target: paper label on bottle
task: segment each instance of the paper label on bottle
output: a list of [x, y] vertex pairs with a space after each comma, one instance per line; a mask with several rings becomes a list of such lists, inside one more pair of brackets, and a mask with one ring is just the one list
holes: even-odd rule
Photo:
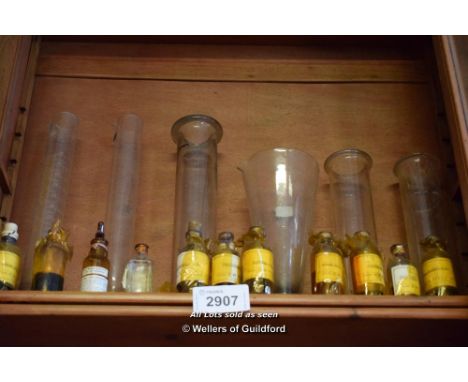
[[8, 251], [0, 251], [0, 281], [7, 283], [11, 285], [15, 288], [17, 283], [19, 270], [20, 266], [20, 256], [14, 252]]
[[186, 251], [179, 254], [177, 260], [177, 284], [183, 281], [187, 281], [192, 282], [197, 281], [208, 285], [209, 283], [210, 260], [208, 255], [205, 253], [200, 251], [190, 250], [191, 251]]
[[456, 283], [452, 264], [450, 259], [442, 257], [436, 257], [423, 262], [423, 268], [424, 288], [426, 292], [434, 288], [445, 286], [456, 287]]
[[396, 265], [391, 268], [392, 280], [395, 297], [396, 296], [414, 295], [419, 296], [420, 294], [420, 286], [417, 268], [412, 265], [408, 264], [399, 264], [401, 265]]
[[320, 252], [315, 255], [315, 283], [328, 282], [335, 282], [343, 284], [344, 282], [344, 275], [345, 275], [343, 258], [338, 253], [332, 252]]
[[361, 287], [369, 283], [373, 283], [382, 285], [385, 285], [384, 280], [383, 264], [380, 256], [376, 254], [372, 253], [363, 253], [353, 257], [353, 268], [356, 285], [357, 287]]
[[274, 266], [273, 253], [267, 249], [261, 248], [254, 248], [243, 252], [242, 257], [242, 278], [244, 282], [248, 280], [262, 278], [267, 279], [274, 282]]
[[240, 257], [232, 253], [226, 252], [228, 253], [220, 253], [215, 255], [212, 260], [212, 284], [215, 285], [222, 283], [227, 283], [240, 284]]
[[108, 271], [106, 268], [98, 266], [90, 266], [83, 269], [82, 273], [81, 286], [81, 291], [88, 292], [106, 292], [108, 284]]

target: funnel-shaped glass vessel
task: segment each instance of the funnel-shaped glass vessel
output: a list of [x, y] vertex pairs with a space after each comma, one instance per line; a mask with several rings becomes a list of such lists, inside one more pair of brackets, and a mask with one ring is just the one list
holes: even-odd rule
[[307, 247], [308, 239], [311, 229], [318, 178], [319, 169], [316, 161], [308, 154], [298, 150], [285, 148], [276, 148], [255, 153], [249, 160], [240, 167], [243, 174], [244, 183], [248, 199], [251, 225], [264, 227], [267, 246], [272, 249], [274, 256], [276, 293], [301, 293], [305, 259], [309, 252]]
[[[221, 125], [214, 118], [204, 115], [188, 115], [175, 122], [171, 132], [173, 140], [177, 145], [177, 163], [174, 238], [173, 250], [176, 259], [187, 245], [186, 238], [186, 232], [189, 225], [196, 225], [202, 238], [216, 240], [216, 201], [217, 179], [217, 145], [221, 139], [223, 131]], [[192, 268], [200, 265], [189, 261], [185, 266], [193, 270], [183, 273], [188, 274], [195, 272]], [[177, 280], [177, 261], [174, 261], [174, 274]], [[190, 285], [201, 280], [186, 280]]]

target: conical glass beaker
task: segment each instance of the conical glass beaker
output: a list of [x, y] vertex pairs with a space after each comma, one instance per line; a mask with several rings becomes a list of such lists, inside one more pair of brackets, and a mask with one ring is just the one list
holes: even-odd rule
[[311, 229], [315, 198], [318, 181], [319, 168], [317, 163], [312, 156], [299, 150], [284, 148], [275, 148], [256, 153], [246, 162], [240, 166], [248, 199], [251, 225], [264, 227], [266, 237], [266, 245], [271, 248], [274, 255], [275, 283], [275, 292], [282, 293], [301, 293], [305, 259], [309, 252], [308, 247], [308, 239]]

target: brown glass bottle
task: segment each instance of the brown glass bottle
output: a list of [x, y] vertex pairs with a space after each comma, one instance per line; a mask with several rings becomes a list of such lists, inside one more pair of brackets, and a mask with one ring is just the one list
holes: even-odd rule
[[388, 279], [391, 280], [391, 285], [392, 293], [396, 296], [420, 296], [420, 287], [418, 271], [416, 267], [411, 262], [405, 244], [395, 244], [390, 249], [393, 256], [389, 264], [388, 271]]
[[210, 269], [210, 259], [205, 240], [202, 235], [201, 224], [195, 221], [190, 221], [188, 227], [186, 234], [186, 245], [181, 250], [177, 258], [177, 276], [176, 287], [179, 292], [190, 292], [192, 288], [196, 287], [209, 285]]
[[330, 232], [321, 232], [310, 237], [309, 242], [313, 247], [311, 259], [313, 294], [332, 294], [336, 295], [345, 293], [345, 287], [346, 283], [345, 276], [345, 267], [343, 254], [333, 236]]
[[258, 226], [252, 226], [240, 241], [243, 248], [241, 259], [242, 267], [242, 282], [248, 285], [250, 293], [261, 294], [272, 294], [274, 285], [274, 263], [273, 254], [269, 249], [264, 246], [265, 236], [263, 228]]
[[385, 286], [383, 264], [382, 258], [380, 252], [375, 244], [372, 240], [368, 232], [362, 231], [358, 231], [352, 236], [347, 235], [346, 242], [347, 249], [351, 258], [354, 290], [354, 294], [373, 295], [384, 295]]
[[444, 244], [436, 235], [430, 235], [421, 242], [421, 247], [423, 252], [422, 265], [424, 286], [425, 294], [433, 296], [444, 296], [457, 294], [457, 286], [454, 272], [452, 262]]
[[234, 240], [234, 235], [230, 232], [221, 232], [218, 237], [218, 241], [212, 259], [212, 278], [211, 276], [212, 285], [232, 285], [239, 284], [241, 279], [240, 255], [236, 250]]
[[110, 263], [108, 257], [108, 242], [105, 238], [104, 227], [104, 223], [100, 221], [94, 238], [91, 242], [91, 247], [88, 256], [84, 259], [82, 268], [81, 291], [92, 292], [106, 292], [108, 287], [108, 278], [110, 267]]
[[33, 276], [32, 289], [44, 291], [59, 291], [63, 290], [64, 276], [66, 263], [69, 261], [72, 255], [72, 249], [67, 240], [69, 236], [61, 226], [59, 219], [53, 225], [46, 236], [41, 239], [36, 246], [35, 251], [33, 267]]

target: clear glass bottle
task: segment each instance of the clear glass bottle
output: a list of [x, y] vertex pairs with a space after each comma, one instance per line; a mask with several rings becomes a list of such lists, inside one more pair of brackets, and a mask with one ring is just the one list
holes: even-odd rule
[[186, 241], [177, 258], [176, 287], [179, 292], [190, 292], [194, 287], [205, 286], [209, 285], [210, 271], [210, 260], [206, 243], [202, 233], [202, 227], [200, 223], [195, 221], [190, 221], [188, 224], [188, 228], [186, 234]]
[[346, 282], [346, 274], [343, 254], [333, 236], [330, 232], [320, 232], [310, 237], [309, 242], [313, 247], [311, 260], [312, 274], [312, 286], [314, 294], [344, 294]]
[[389, 264], [389, 278], [392, 282], [392, 293], [396, 296], [420, 296], [420, 287], [419, 276], [417, 268], [411, 263], [408, 252], [404, 244], [394, 244], [390, 249], [393, 257]]
[[108, 257], [108, 242], [105, 237], [104, 228], [104, 224], [101, 220], [98, 224], [97, 231], [94, 238], [91, 242], [91, 247], [88, 255], [83, 262], [81, 284], [81, 291], [90, 292], [106, 292], [108, 287], [108, 279], [110, 264]]
[[[177, 283], [188, 281], [188, 285], [179, 285], [178, 290], [187, 291], [197, 283], [195, 279], [187, 280], [178, 278], [180, 255], [186, 245], [186, 231], [190, 222], [197, 222], [203, 230], [203, 234], [206, 239], [216, 240], [216, 203], [217, 181], [217, 145], [222, 138], [223, 130], [219, 122], [210, 116], [202, 115], [188, 115], [176, 121], [172, 127], [171, 133], [173, 140], [177, 145], [177, 164], [173, 246], [175, 258], [174, 265], [174, 274]], [[202, 262], [206, 262], [206, 257], [201, 255]], [[204, 285], [207, 280], [198, 280]]]
[[60, 220], [57, 220], [53, 225], [46, 236], [41, 239], [36, 246], [34, 257], [33, 272], [32, 290], [49, 291], [59, 291], [63, 290], [66, 263], [71, 259], [72, 253], [72, 248], [68, 242], [68, 235], [61, 225]]
[[252, 226], [239, 242], [239, 246], [242, 246], [243, 250], [241, 257], [242, 271], [242, 283], [248, 284], [250, 293], [261, 294], [272, 294], [274, 286], [274, 257], [272, 252], [264, 246], [265, 238], [264, 228], [257, 226]]
[[364, 231], [359, 231], [351, 236], [347, 236], [346, 245], [350, 255], [352, 267], [354, 293], [366, 295], [383, 295], [385, 290], [385, 285], [383, 263], [381, 254], [368, 232]]
[[454, 271], [451, 259], [447, 251], [445, 244], [436, 236], [431, 235], [421, 242], [421, 246], [423, 251], [422, 265], [424, 285], [425, 295], [441, 296], [452, 295], [457, 294], [457, 285]]
[[422, 153], [416, 153], [403, 158], [395, 164], [394, 171], [399, 180], [400, 192], [410, 255], [414, 258], [417, 267], [422, 271], [425, 294], [441, 296], [455, 293], [457, 286], [457, 267], [454, 267], [454, 255], [457, 251], [457, 246], [453, 234], [455, 225], [451, 217], [448, 199], [443, 188], [443, 173], [440, 161], [431, 155]]
[[12, 290], [17, 289], [19, 282], [19, 277], [21, 265], [21, 253], [20, 249], [17, 245], [17, 241], [19, 236], [18, 231], [18, 226], [12, 222], [6, 222], [3, 226], [0, 242], [0, 290]]
[[65, 213], [69, 187], [72, 174], [74, 156], [76, 141], [76, 133], [80, 120], [71, 112], [61, 112], [55, 116], [49, 125], [48, 132], [47, 148], [40, 160], [41, 171], [39, 188], [32, 191], [36, 193], [36, 198], [31, 216], [33, 220], [33, 224], [31, 232], [26, 239], [23, 247], [25, 252], [21, 278], [21, 289], [30, 289], [32, 282], [34, 259], [34, 253], [37, 241], [46, 236], [49, 229], [59, 219], [63, 221]]
[[136, 255], [128, 261], [124, 271], [122, 282], [123, 289], [127, 292], [142, 293], [152, 292], [153, 288], [152, 275], [153, 269], [153, 264], [152, 260], [148, 258], [148, 252], [149, 246], [143, 243], [135, 244]]
[[308, 237], [311, 230], [313, 216], [315, 205], [315, 196], [318, 183], [318, 165], [314, 158], [308, 154], [299, 150], [284, 148], [275, 148], [256, 153], [247, 161], [239, 167], [242, 172], [245, 187], [248, 199], [250, 220], [251, 225], [262, 227], [268, 236], [268, 245], [272, 250], [275, 256], [275, 291], [279, 293], [301, 293], [303, 288], [303, 281], [305, 262], [308, 252]]
[[241, 267], [240, 256], [235, 247], [234, 236], [231, 232], [221, 232], [218, 237], [218, 242], [212, 258], [212, 285], [232, 285], [239, 284], [241, 280]]
[[121, 281], [124, 270], [133, 250], [134, 236], [139, 180], [139, 174], [141, 154], [141, 138], [143, 126], [143, 121], [135, 114], [128, 113], [123, 115], [118, 119], [116, 133], [114, 137], [114, 149], [111, 179], [108, 196], [106, 219], [107, 225], [107, 235], [112, 251], [109, 255], [111, 265], [108, 291], [121, 291]]
[[[358, 149], [351, 148], [338, 151], [332, 154], [326, 159], [324, 167], [329, 177], [331, 195], [337, 239], [347, 244], [357, 245], [357, 247], [343, 248], [354, 255], [345, 257], [348, 284], [347, 291], [352, 293], [353, 288], [359, 287], [353, 291], [359, 294], [382, 294], [384, 289], [384, 275], [380, 276], [380, 268], [383, 273], [383, 264], [381, 255], [377, 248], [377, 240], [374, 217], [374, 213], [370, 180], [370, 170], [372, 166], [372, 159], [368, 153]], [[375, 284], [371, 289], [364, 279], [365, 275], [373, 273], [372, 267], [379, 267], [378, 277], [371, 284]], [[376, 256], [370, 256], [370, 248], [372, 248], [372, 253]], [[357, 255], [369, 253], [369, 255], [361, 256]], [[359, 253], [360, 247], [365, 252]], [[372, 268], [366, 270], [367, 266]]]

